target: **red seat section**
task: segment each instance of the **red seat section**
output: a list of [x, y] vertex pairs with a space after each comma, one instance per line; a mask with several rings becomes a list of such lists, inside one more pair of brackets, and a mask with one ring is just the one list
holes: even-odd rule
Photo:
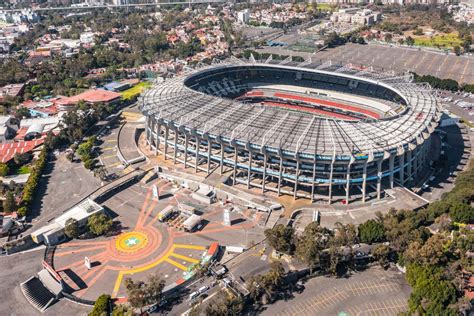
[[376, 119], [380, 119], [380, 114], [372, 111], [354, 106], [339, 103], [332, 101], [324, 100], [311, 97], [302, 96], [289, 94], [288, 93], [274, 92], [274, 97], [285, 99], [310, 103], [317, 104], [349, 111], [362, 114]]
[[356, 121], [360, 119], [352, 117], [351, 116], [332, 112], [319, 109], [317, 109], [301, 106], [292, 105], [280, 103], [272, 102], [263, 102], [264, 105], [268, 106], [272, 106], [289, 109], [301, 111], [318, 114], [334, 118], [338, 118], [339, 119]]

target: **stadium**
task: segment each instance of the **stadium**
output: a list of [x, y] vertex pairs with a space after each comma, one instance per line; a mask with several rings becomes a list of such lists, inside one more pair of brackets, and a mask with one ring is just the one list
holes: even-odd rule
[[291, 60], [275, 61], [271, 57], [259, 63], [252, 56], [247, 60], [233, 58], [228, 62], [216, 62], [211, 65], [186, 70], [180, 75], [153, 86], [139, 99], [140, 108], [146, 118], [146, 139], [151, 151], [197, 172], [211, 173], [215, 170], [228, 176], [227, 183], [280, 195], [284, 194], [319, 201], [347, 203], [381, 198], [386, 188], [393, 188], [395, 184], [409, 186], [429, 163], [432, 137], [441, 114], [434, 93], [428, 85], [413, 83], [411, 75], [377, 72], [367, 68], [308, 60], [298, 63]]

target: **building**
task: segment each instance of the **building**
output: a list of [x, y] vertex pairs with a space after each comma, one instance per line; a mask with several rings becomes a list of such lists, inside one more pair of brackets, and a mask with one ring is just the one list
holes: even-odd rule
[[21, 120], [20, 125], [20, 130], [24, 140], [31, 140], [40, 136], [43, 135], [45, 136], [48, 132], [58, 127], [59, 123], [59, 116], [49, 116], [47, 117], [33, 118]]
[[23, 84], [10, 84], [4, 86], [0, 88], [0, 102], [1, 102], [7, 97], [15, 98], [16, 97], [21, 96], [24, 90], [25, 85]]
[[57, 218], [56, 218], [49, 224], [31, 233], [31, 237], [35, 243], [44, 243], [51, 246], [62, 242], [66, 240], [66, 237], [64, 233], [64, 229], [68, 220], [72, 218], [76, 220], [80, 230], [83, 230], [87, 224], [88, 217], [103, 211], [103, 207], [92, 200], [88, 198], [75, 206]]
[[245, 10], [241, 11], [240, 10], [237, 14], [237, 18], [238, 22], [242, 23], [243, 24], [248, 24], [250, 20], [250, 14], [248, 9]]
[[112, 104], [110, 105], [117, 104], [121, 99], [121, 94], [115, 92], [98, 89], [91, 89], [72, 97], [61, 99], [55, 102], [59, 110], [63, 110], [67, 111], [72, 109], [80, 102], [78, 101], [83, 101], [89, 104], [100, 104], [98, 103]]
[[302, 63], [268, 60], [259, 64], [251, 57], [249, 61], [236, 59], [232, 62], [199, 69], [166, 81], [146, 91], [139, 101], [140, 107], [146, 118], [146, 138], [152, 152], [192, 169], [208, 173], [216, 167], [222, 174], [230, 171], [229, 184], [268, 191], [316, 200], [349, 202], [357, 200], [380, 199], [385, 188], [393, 188], [396, 182], [409, 187], [430, 161], [431, 137], [438, 123], [440, 112], [435, 95], [428, 85], [414, 83], [412, 76], [373, 72], [368, 69], [349, 65], [336, 65], [308, 60]]
[[0, 142], [4, 142], [8, 139], [13, 138], [15, 134], [18, 129], [18, 125], [16, 119], [10, 116], [0, 116]]
[[360, 10], [359, 8], [347, 8], [345, 9], [341, 9], [331, 15], [330, 20], [335, 23], [341, 22], [359, 25], [371, 25], [381, 20], [383, 15], [379, 12], [374, 12], [368, 9], [364, 9]]
[[9, 116], [0, 116], [0, 143], [14, 137], [15, 134], [19, 127], [18, 126], [17, 120], [13, 117]]

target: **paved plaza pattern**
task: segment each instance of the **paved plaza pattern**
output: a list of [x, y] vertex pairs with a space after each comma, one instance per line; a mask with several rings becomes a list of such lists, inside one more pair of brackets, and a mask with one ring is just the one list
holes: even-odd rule
[[[176, 206], [180, 203], [197, 203], [191, 199], [189, 190], [174, 188], [171, 182], [164, 180], [158, 180], [147, 185], [141, 183], [121, 192], [105, 203], [110, 210], [117, 213], [123, 230], [115, 236], [86, 240], [75, 240], [59, 245], [56, 250], [54, 257], [55, 268], [76, 297], [93, 300], [103, 293], [111, 293], [113, 297], [125, 297], [124, 280], [129, 277], [135, 280], [145, 281], [148, 275], [155, 273], [162, 277], [168, 285], [181, 279], [189, 273], [194, 265], [198, 264], [206, 251], [214, 242], [237, 245], [242, 241], [243, 234], [251, 234], [252, 237], [259, 236], [263, 238], [263, 229], [258, 227], [247, 210], [240, 214], [232, 214], [231, 220], [236, 224], [229, 227], [222, 224], [223, 206], [215, 205], [203, 211], [203, 228], [197, 232], [189, 233], [182, 230], [178, 219], [163, 223], [158, 220], [158, 213], [169, 205]], [[157, 186], [163, 198], [159, 200], [152, 197], [153, 185]], [[88, 269], [84, 263], [84, 257], [89, 258], [92, 268]], [[197, 209], [202, 209], [202, 206], [195, 205]]]

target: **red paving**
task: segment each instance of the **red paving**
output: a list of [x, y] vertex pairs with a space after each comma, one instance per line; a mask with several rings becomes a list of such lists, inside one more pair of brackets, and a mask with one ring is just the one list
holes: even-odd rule
[[[113, 237], [106, 241], [73, 241], [58, 246], [55, 256], [63, 265], [58, 264], [57, 270], [67, 283], [75, 290], [74, 295], [82, 298], [94, 284], [99, 284], [105, 281], [113, 287], [116, 276], [110, 281], [111, 274], [103, 275], [107, 272], [127, 273], [127, 271], [138, 269], [146, 270], [155, 267], [157, 262], [170, 255], [177, 238], [195, 235], [219, 233], [232, 230], [232, 231], [254, 227], [255, 223], [251, 222], [230, 227], [225, 226], [220, 223], [210, 223], [201, 231], [192, 233], [180, 232], [173, 228], [166, 227], [162, 232], [154, 225], [158, 216], [150, 217], [158, 202], [152, 198], [152, 187], [151, 185], [146, 194], [135, 225], [128, 233], [135, 232], [145, 234], [147, 243], [141, 248], [132, 251], [120, 250], [117, 245], [117, 241], [122, 234]], [[81, 290], [67, 275], [65, 271], [69, 269], [88, 285]], [[89, 270], [85, 267], [83, 256], [87, 256], [93, 264], [99, 262], [100, 264]], [[160, 191], [172, 183], [159, 180], [155, 184], [160, 185]], [[73, 255], [80, 256], [79, 260], [66, 262], [67, 258]], [[168, 200], [168, 204], [173, 205], [178, 203], [177, 199]], [[167, 237], [166, 245], [163, 245], [164, 239], [163, 233]]]

